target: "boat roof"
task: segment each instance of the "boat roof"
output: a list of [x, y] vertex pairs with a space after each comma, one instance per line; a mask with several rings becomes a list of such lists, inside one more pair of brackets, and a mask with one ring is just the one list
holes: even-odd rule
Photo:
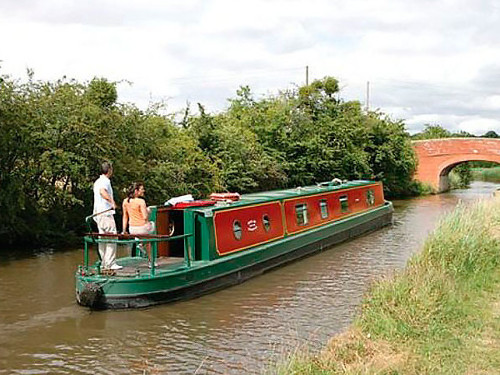
[[356, 180], [354, 181], [347, 181], [339, 184], [325, 183], [321, 183], [313, 186], [299, 187], [281, 190], [277, 190], [245, 194], [241, 195], [239, 200], [231, 202], [218, 202], [215, 206], [195, 207], [188, 207], [183, 209], [204, 213], [217, 210], [237, 207], [275, 201], [285, 199], [311, 195], [362, 186], [371, 185], [378, 183], [377, 181], [361, 180]]

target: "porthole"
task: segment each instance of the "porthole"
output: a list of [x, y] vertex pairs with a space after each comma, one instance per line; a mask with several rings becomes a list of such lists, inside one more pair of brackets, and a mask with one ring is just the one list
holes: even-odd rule
[[233, 234], [235, 238], [235, 239], [240, 240], [242, 237], [242, 226], [240, 221], [236, 220], [233, 223]]
[[271, 225], [269, 216], [266, 214], [264, 214], [262, 219], [263, 221], [263, 226], [266, 232], [269, 232], [271, 228]]

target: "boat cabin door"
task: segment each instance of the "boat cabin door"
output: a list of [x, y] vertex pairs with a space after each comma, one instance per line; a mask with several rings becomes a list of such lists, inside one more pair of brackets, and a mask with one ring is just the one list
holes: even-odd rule
[[[173, 236], [182, 235], [184, 232], [184, 225], [183, 210], [177, 210], [170, 207], [162, 207], [158, 209], [156, 219], [156, 229], [158, 235], [168, 235]], [[163, 241], [158, 243], [158, 257], [184, 257], [184, 240], [175, 240], [173, 241]]]

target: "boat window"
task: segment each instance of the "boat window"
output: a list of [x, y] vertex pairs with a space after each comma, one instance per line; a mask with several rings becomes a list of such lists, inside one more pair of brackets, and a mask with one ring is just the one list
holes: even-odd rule
[[266, 214], [264, 214], [262, 219], [263, 221], [263, 226], [266, 232], [269, 232], [271, 228], [271, 225], [269, 216]]
[[371, 189], [370, 189], [366, 191], [366, 201], [369, 206], [370, 206], [374, 205], [375, 201], [374, 191]]
[[319, 203], [320, 206], [321, 216], [322, 219], [326, 219], [328, 216], [328, 211], [327, 200], [325, 199], [321, 199]]
[[348, 211], [348, 197], [347, 195], [343, 195], [339, 197], [339, 199], [341, 207], [341, 212], [345, 213], [346, 212]]
[[236, 219], [233, 223], [233, 231], [234, 237], [238, 240], [240, 240], [242, 237], [242, 229], [241, 222], [237, 220]]
[[300, 225], [307, 225], [309, 221], [308, 219], [307, 204], [297, 204], [295, 207], [296, 212], [297, 224]]

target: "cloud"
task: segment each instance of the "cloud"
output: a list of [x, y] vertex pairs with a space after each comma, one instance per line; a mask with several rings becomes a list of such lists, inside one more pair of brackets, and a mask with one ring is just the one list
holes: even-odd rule
[[458, 128], [461, 130], [469, 132], [475, 134], [482, 135], [491, 130], [496, 130], [500, 129], [500, 120], [496, 119], [475, 117], [473, 118], [465, 119], [459, 123]]
[[500, 83], [500, 37], [499, 6], [488, 1], [447, 0], [441, 1], [351, 0], [347, 2], [282, 0], [244, 2], [224, 0], [175, 0], [166, 2], [161, 0], [90, 0], [86, 2], [54, 0], [5, 0], [0, 3], [0, 33], [9, 37], [0, 39], [0, 72], [22, 77], [27, 67], [33, 68], [38, 79], [57, 79], [64, 75], [81, 80], [88, 80], [95, 76], [132, 81], [132, 86], [120, 85], [119, 91], [122, 98], [142, 106], [155, 99], [167, 100], [172, 111], [184, 107], [187, 101], [205, 103], [209, 110], [220, 111], [240, 85], [250, 85], [257, 96], [272, 93], [305, 81], [305, 65], [310, 66], [310, 80], [330, 75], [339, 78], [344, 99], [365, 102], [366, 82], [370, 80], [370, 108], [378, 108], [392, 117], [405, 119], [410, 131], [418, 131], [428, 120], [454, 130], [480, 132], [487, 127], [499, 126], [493, 119], [500, 118], [500, 94], [497, 89]]
[[189, 15], [196, 15], [201, 7], [197, 0], [169, 0], [167, 7], [162, 0], [148, 0], [143, 2], [134, 0], [90, 0], [86, 1], [66, 0], [5, 0], [0, 3], [0, 11], [6, 16], [20, 20], [53, 25], [66, 25], [77, 24], [91, 26], [113, 27], [118, 26], [130, 26], [134, 25], [143, 27], [148, 25], [169, 22], [178, 22], [189, 19]]

